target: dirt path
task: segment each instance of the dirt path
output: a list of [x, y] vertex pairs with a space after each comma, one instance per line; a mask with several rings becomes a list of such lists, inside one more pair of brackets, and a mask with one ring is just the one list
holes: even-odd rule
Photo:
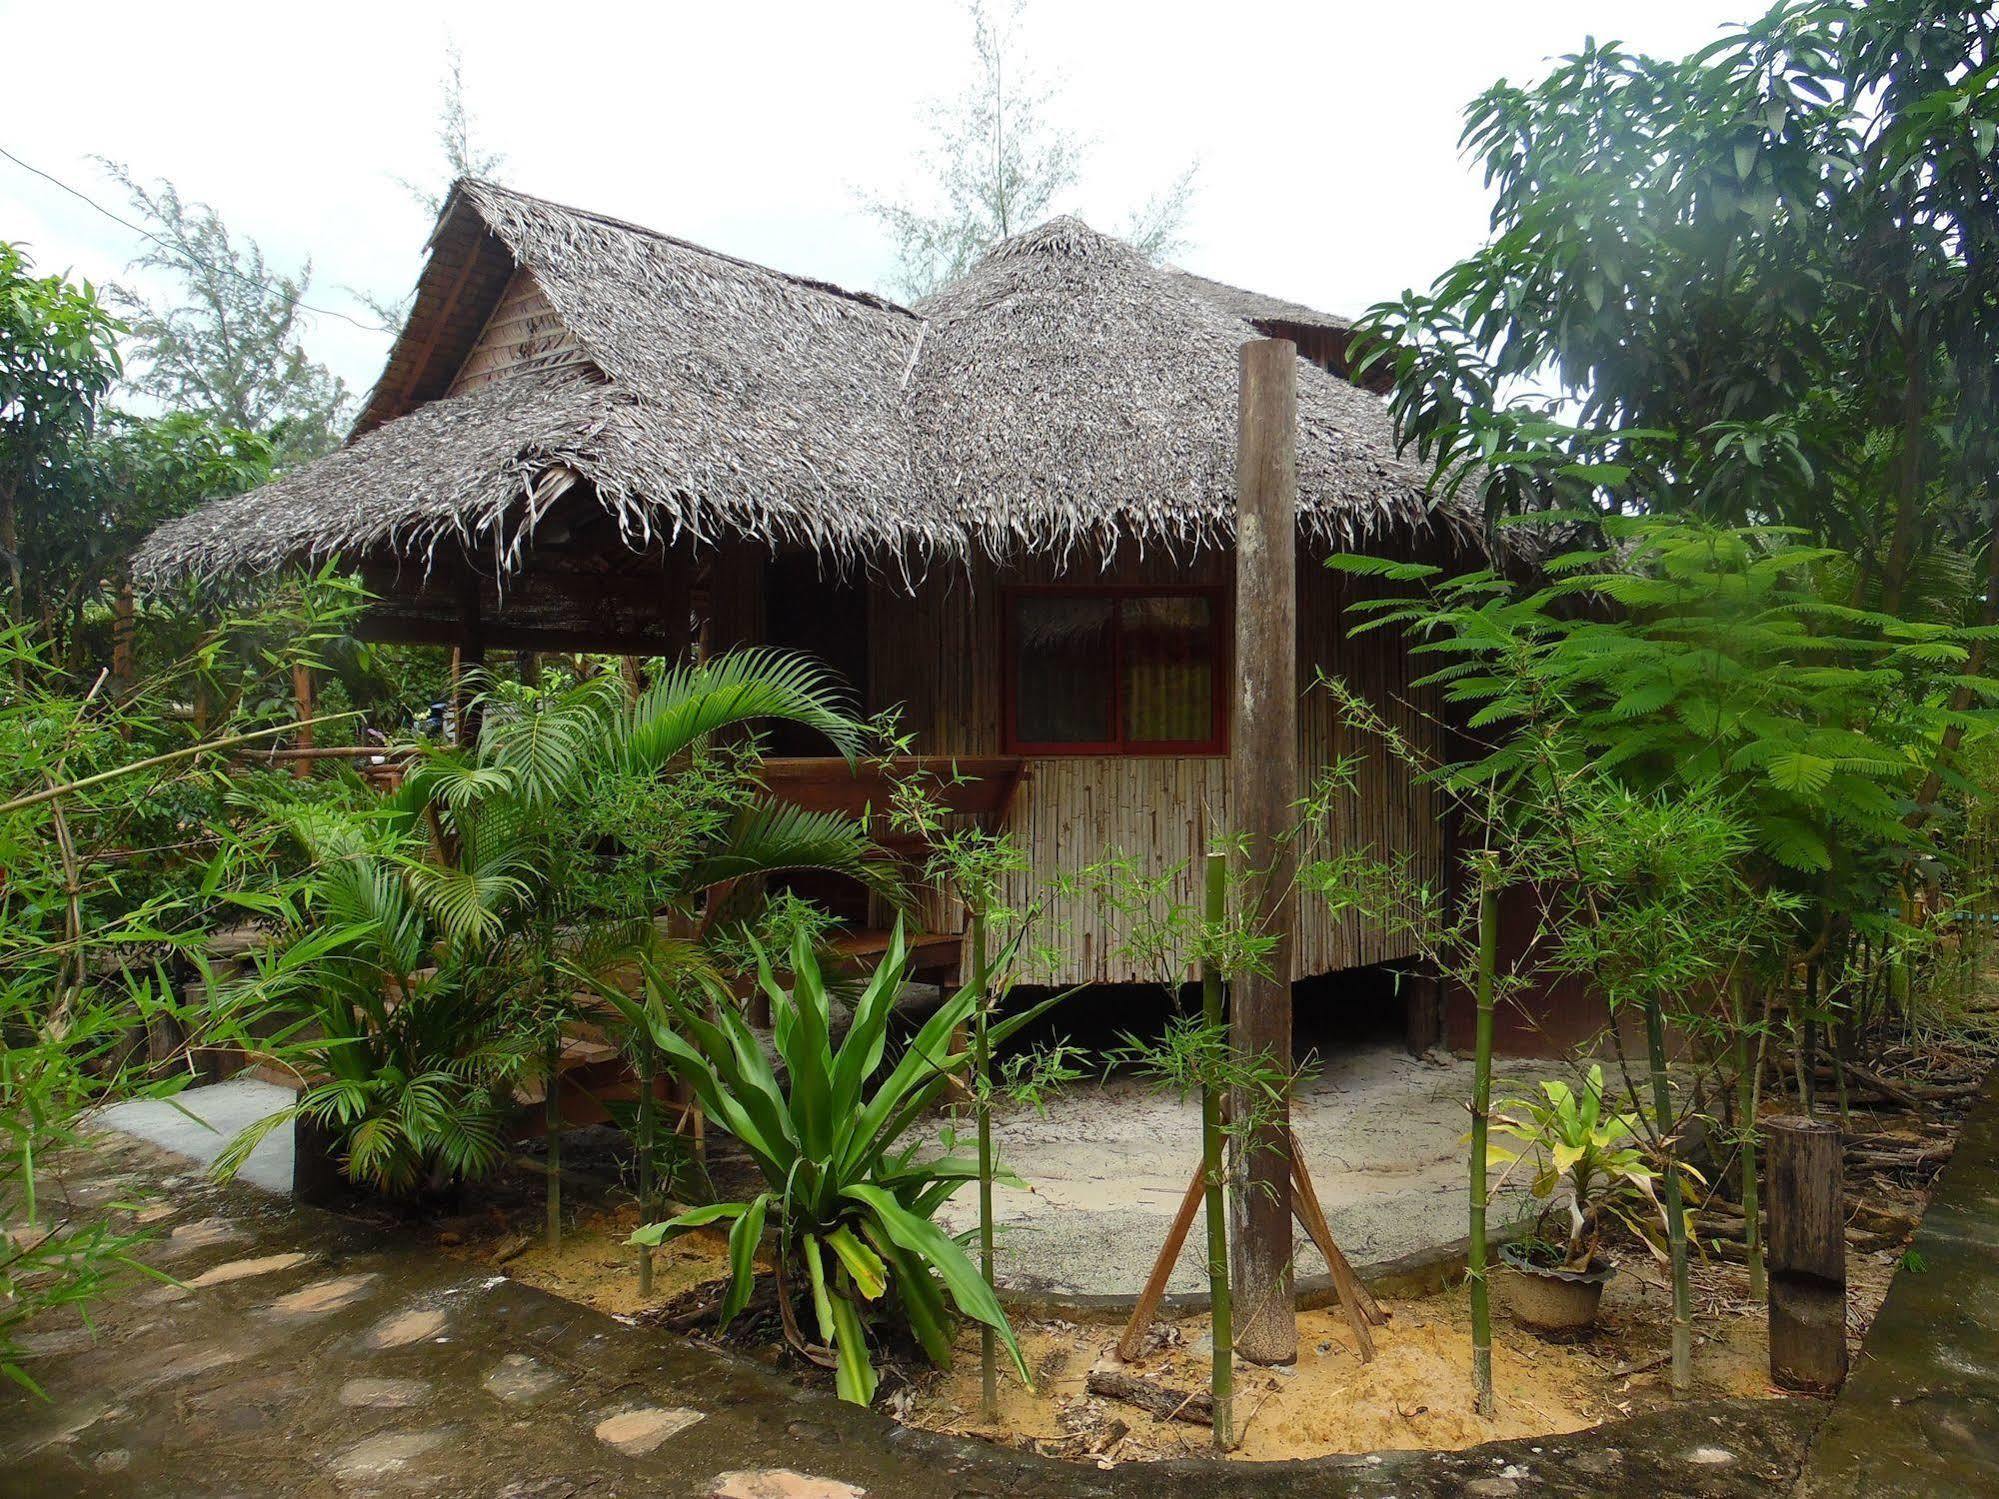
[[1453, 1454], [1386, 1453], [1310, 1464], [1127, 1463], [1109, 1471], [897, 1426], [878, 1413], [853, 1410], [755, 1365], [536, 1291], [424, 1245], [240, 1188], [218, 1189], [148, 1146], [119, 1145], [69, 1188], [75, 1202], [126, 1202], [160, 1239], [148, 1254], [180, 1284], [138, 1287], [104, 1307], [94, 1336], [72, 1318], [33, 1328], [31, 1370], [50, 1395], [45, 1404], [15, 1390], [0, 1396], [0, 1496], [342, 1495], [377, 1492], [540, 1499], [585, 1495], [741, 1496], [745, 1499], [930, 1499], [937, 1495], [1156, 1496], [1194, 1492], [1287, 1499], [1475, 1494], [1757, 1495], [1788, 1483], [1820, 1408], [1807, 1402], [1705, 1402], [1572, 1437], [1495, 1443]]

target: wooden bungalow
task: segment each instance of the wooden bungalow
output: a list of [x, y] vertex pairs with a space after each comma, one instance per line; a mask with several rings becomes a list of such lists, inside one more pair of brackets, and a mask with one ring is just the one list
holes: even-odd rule
[[[141, 582], [265, 569], [337, 555], [354, 562], [380, 600], [364, 624], [373, 639], [451, 644], [467, 652], [581, 650], [666, 656], [754, 641], [811, 649], [849, 677], [869, 710], [896, 708], [926, 754], [977, 758], [1009, 791], [984, 811], [1006, 820], [1030, 858], [1021, 895], [1116, 848], [1157, 867], [1193, 860], [1230, 815], [1227, 750], [1238, 347], [1258, 335], [1293, 339], [1298, 349], [1300, 764], [1360, 756], [1359, 791], [1336, 831], [1340, 839], [1406, 855], [1434, 881], [1449, 875], [1449, 829], [1433, 796], [1372, 743], [1352, 738], [1311, 683], [1319, 669], [1345, 676], [1412, 735], [1429, 734], [1406, 651], [1386, 631], [1350, 641], [1341, 615], [1354, 585], [1318, 564], [1333, 550], [1381, 544], [1443, 557], [1479, 549], [1478, 526], [1426, 502], [1422, 472], [1396, 455], [1383, 402], [1348, 379], [1346, 321], [1149, 262], [1120, 242], [1064, 217], [1000, 244], [964, 279], [912, 308], [749, 263], [643, 228], [469, 179], [444, 204], [409, 318], [345, 448], [249, 494], [214, 503], [155, 532], [136, 561]], [[1408, 960], [1408, 944], [1381, 924], [1305, 915], [1293, 949], [1298, 979]], [[1095, 908], [1081, 902], [1053, 914], [1064, 936], [1058, 981], [1132, 980]], [[1444, 1017], [1427, 999], [1410, 1006], [1412, 1041], [1433, 1040]], [[955, 922], [934, 912], [935, 944], [955, 947]]]

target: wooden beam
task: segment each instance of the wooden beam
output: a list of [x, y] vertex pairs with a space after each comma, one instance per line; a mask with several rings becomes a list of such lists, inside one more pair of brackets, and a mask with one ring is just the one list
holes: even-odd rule
[[[673, 643], [659, 635], [596, 631], [585, 628], [544, 627], [481, 619], [480, 644], [484, 649], [647, 656], [673, 655]], [[364, 614], [355, 629], [357, 638], [373, 643], [461, 646], [465, 643], [460, 619], [388, 615], [371, 612]]]
[[[1235, 607], [1235, 682], [1229, 801], [1234, 833], [1241, 838], [1251, 919], [1274, 941], [1266, 975], [1242, 975], [1231, 983], [1230, 1038], [1237, 1055], [1286, 1072], [1292, 1067], [1291, 977], [1296, 906], [1292, 829], [1300, 787], [1297, 759], [1296, 418], [1297, 353], [1289, 339], [1247, 342], [1241, 349]], [[1253, 1363], [1289, 1364], [1297, 1355], [1292, 1244], [1293, 1192], [1288, 1102], [1238, 1097], [1232, 1102], [1235, 1118], [1261, 1117], [1261, 1123], [1236, 1149], [1248, 1152], [1235, 1174], [1242, 1187], [1232, 1197], [1231, 1258], [1238, 1352]]]
[[429, 335], [415, 356], [397, 404], [406, 411], [409, 407], [413, 396], [446, 325], [456, 309], [457, 303], [484, 251], [489, 235], [482, 231], [474, 240], [432, 324]]

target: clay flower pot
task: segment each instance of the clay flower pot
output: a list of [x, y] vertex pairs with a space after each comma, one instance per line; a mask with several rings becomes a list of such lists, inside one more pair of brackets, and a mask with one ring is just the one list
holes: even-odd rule
[[1545, 1332], [1578, 1332], [1596, 1322], [1605, 1286], [1615, 1273], [1615, 1266], [1602, 1259], [1594, 1259], [1585, 1271], [1533, 1264], [1528, 1246], [1510, 1242], [1501, 1248], [1501, 1261], [1512, 1273], [1506, 1284], [1506, 1300], [1517, 1320]]

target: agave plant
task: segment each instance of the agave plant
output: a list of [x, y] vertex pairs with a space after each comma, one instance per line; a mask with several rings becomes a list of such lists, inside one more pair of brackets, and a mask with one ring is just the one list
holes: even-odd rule
[[[855, 998], [852, 1024], [838, 1045], [832, 1041], [828, 983], [804, 934], [791, 949], [789, 988], [777, 983], [767, 953], [758, 952], [758, 981], [770, 998], [781, 1078], [732, 1000], [660, 973], [648, 987], [644, 1016], [662, 1059], [699, 1097], [712, 1123], [739, 1141], [763, 1179], [764, 1190], [747, 1200], [712, 1204], [639, 1228], [630, 1242], [648, 1246], [705, 1225], [729, 1222], [730, 1276], [719, 1319], [725, 1328], [752, 1298], [758, 1250], [767, 1233], [776, 1239], [779, 1311], [794, 1345], [818, 1357], [798, 1332], [792, 1289], [807, 1287], [821, 1349], [830, 1349], [840, 1398], [860, 1405], [872, 1401], [877, 1382], [865, 1325], [875, 1309], [893, 1304], [930, 1361], [947, 1369], [952, 1361], [953, 1309], [996, 1333], [1023, 1383], [1032, 1383], [999, 1302], [961, 1245], [933, 1222], [936, 1213], [960, 1187], [980, 1176], [976, 1158], [926, 1154], [911, 1132], [973, 1061], [969, 1050], [952, 1050], [954, 1036], [974, 1013], [986, 974], [977, 974], [929, 1017], [892, 1065], [887, 1056], [890, 1022], [909, 962], [899, 922], [888, 949]], [[989, 1026], [989, 1040], [996, 1045], [1064, 997], [1060, 995]], [[1011, 950], [998, 954], [986, 973], [1004, 968]]]

